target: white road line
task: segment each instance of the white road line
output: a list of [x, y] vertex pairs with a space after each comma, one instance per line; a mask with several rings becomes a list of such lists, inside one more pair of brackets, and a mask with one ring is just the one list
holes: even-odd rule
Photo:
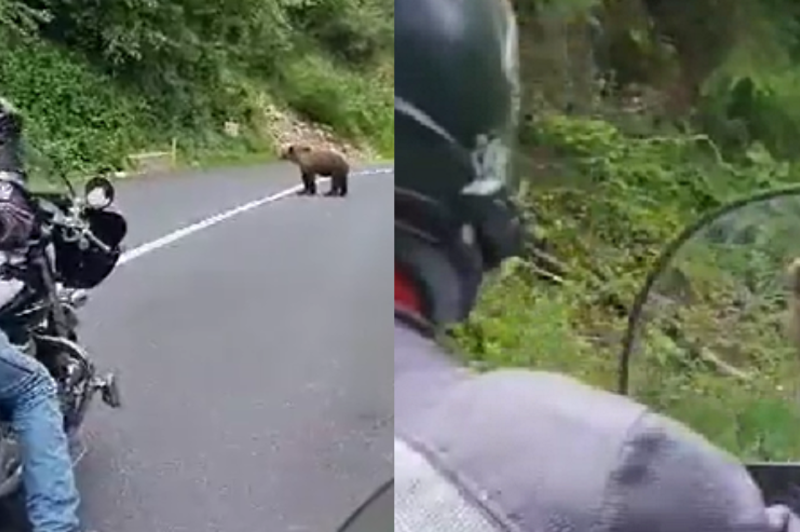
[[[202, 220], [167, 234], [159, 238], [143, 244], [123, 253], [119, 260], [118, 265], [130, 262], [154, 251], [169, 245], [192, 234], [217, 224], [223, 221], [266, 204], [277, 201], [293, 194], [301, 189], [301, 185], [297, 185], [271, 195], [247, 203]], [[394, 168], [382, 168], [351, 173], [351, 177], [363, 175], [371, 175], [393, 173]], [[321, 178], [319, 182], [327, 182], [329, 178]]]

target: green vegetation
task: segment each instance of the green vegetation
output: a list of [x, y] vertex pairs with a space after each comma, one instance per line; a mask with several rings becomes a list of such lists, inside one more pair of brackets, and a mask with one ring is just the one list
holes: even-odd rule
[[[76, 2], [69, 0], [0, 0], [0, 93], [26, 112], [33, 164], [44, 161], [68, 172], [87, 173], [102, 167], [123, 168], [126, 155], [138, 151], [167, 151], [175, 137], [182, 156], [190, 158], [273, 151], [272, 141], [266, 130], [266, 105], [290, 110], [306, 119], [328, 127], [341, 137], [391, 156], [393, 148], [393, 114], [390, 109], [393, 80], [393, 5], [387, 0], [278, 0], [271, 2], [248, 0], [179, 0], [172, 2]], [[229, 121], [240, 123], [242, 133], [237, 139], [224, 134], [224, 124]]]
[[[531, 247], [525, 259], [509, 261], [491, 281], [472, 320], [455, 330], [455, 338], [477, 368], [518, 365], [565, 372], [609, 389], [616, 390], [618, 362], [631, 305], [662, 250], [685, 226], [727, 202], [764, 190], [800, 183], [797, 142], [800, 133], [800, 3], [793, 0], [744, 0], [740, 2], [635, 0], [573, 1], [515, 0], [521, 24], [521, 55], [526, 117], [520, 136], [520, 169], [525, 179], [520, 198], [530, 216]], [[798, 349], [786, 338], [784, 267], [800, 253], [800, 199], [773, 204], [780, 214], [749, 207], [691, 239], [656, 283], [645, 310], [645, 327], [632, 359], [631, 387], [636, 398], [685, 422], [729, 450], [747, 459], [800, 459], [798, 383], [800, 379]]]
[[794, 186], [790, 192], [740, 205], [721, 216], [714, 216], [680, 244], [677, 253], [658, 276], [644, 311], [641, 345], [634, 353], [648, 364], [633, 363], [632, 378], [640, 398], [660, 409], [671, 411], [686, 421], [712, 434], [715, 440], [745, 456], [792, 461], [800, 455], [800, 445], [793, 429], [798, 421], [798, 346], [789, 341], [790, 314], [787, 310], [787, 294], [796, 281], [784, 273], [788, 264], [798, 257], [797, 227], [800, 223], [800, 187]]

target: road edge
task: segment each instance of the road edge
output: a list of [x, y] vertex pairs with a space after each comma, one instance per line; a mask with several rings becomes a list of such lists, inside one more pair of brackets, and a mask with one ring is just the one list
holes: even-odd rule
[[[124, 250], [118, 261], [118, 267], [135, 260], [140, 257], [167, 246], [190, 235], [246, 212], [293, 195], [302, 189], [302, 184], [297, 184], [274, 193], [226, 210], [170, 232], [160, 237], [137, 246], [131, 249]], [[370, 175], [394, 174], [394, 165], [389, 167], [381, 166], [352, 172], [350, 176], [355, 177]], [[324, 183], [331, 180], [326, 177], [322, 177], [317, 181]]]

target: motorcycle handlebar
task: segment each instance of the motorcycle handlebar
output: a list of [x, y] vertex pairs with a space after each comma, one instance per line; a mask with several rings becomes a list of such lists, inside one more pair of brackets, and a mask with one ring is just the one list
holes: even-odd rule
[[68, 242], [78, 242], [81, 248], [87, 247], [90, 243], [106, 253], [112, 253], [112, 248], [100, 240], [91, 230], [86, 222], [76, 214], [67, 214], [60, 213], [60, 215], [53, 216], [51, 223], [56, 226], [60, 227], [64, 230], [62, 238]]

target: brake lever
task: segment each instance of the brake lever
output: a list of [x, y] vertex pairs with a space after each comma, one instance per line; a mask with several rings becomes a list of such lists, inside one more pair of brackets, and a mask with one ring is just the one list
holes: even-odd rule
[[89, 230], [89, 229], [85, 229], [84, 235], [89, 241], [99, 248], [105, 253], [109, 254], [113, 252], [112, 248], [102, 241]]

